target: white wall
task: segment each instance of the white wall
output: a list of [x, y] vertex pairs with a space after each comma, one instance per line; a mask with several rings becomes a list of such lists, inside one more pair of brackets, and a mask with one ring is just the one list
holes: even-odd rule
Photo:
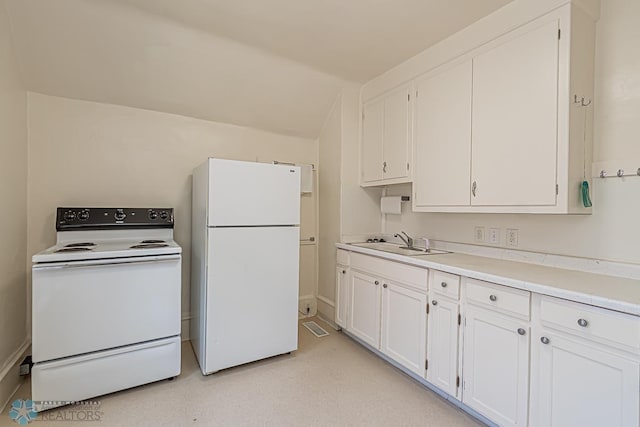
[[[592, 216], [508, 215], [472, 214], [418, 214], [406, 209], [401, 216], [387, 215], [387, 231], [392, 232], [402, 229], [419, 236], [424, 235], [432, 238], [465, 243], [473, 243], [473, 230], [476, 225], [501, 228], [503, 244], [506, 227], [519, 229], [519, 249], [560, 254], [640, 263], [640, 252], [636, 249], [640, 238], [640, 228], [636, 225], [640, 212], [640, 177], [593, 179], [592, 192], [594, 207]], [[594, 161], [625, 164], [635, 160], [640, 167], [640, 57], [638, 42], [640, 38], [640, 2], [625, 0], [606, 0], [602, 2], [601, 17], [597, 25], [596, 56], [594, 137]], [[412, 194], [408, 185], [389, 187], [389, 194]]]
[[0, 200], [2, 200], [2, 221], [0, 221], [0, 256], [0, 409], [9, 397], [18, 381], [17, 374], [11, 370], [15, 358], [20, 356], [20, 349], [26, 342], [27, 337], [26, 316], [26, 253], [27, 227], [26, 223], [27, 195], [26, 181], [27, 171], [26, 102], [26, 93], [22, 86], [12, 46], [7, 17], [3, 7], [0, 3]]
[[326, 120], [321, 132], [318, 143], [320, 168], [319, 173], [319, 247], [318, 302], [318, 313], [327, 319], [334, 319], [335, 283], [335, 268], [336, 250], [334, 244], [340, 240], [340, 176], [341, 154], [341, 134], [342, 122], [341, 117], [342, 105], [340, 96], [336, 101]]
[[[208, 157], [214, 157], [267, 162], [275, 160], [303, 164], [317, 163], [317, 144], [315, 140], [281, 135], [248, 128], [133, 108], [53, 97], [29, 92], [28, 98], [29, 142], [29, 211], [28, 220], [29, 234], [27, 254], [31, 255], [55, 243], [54, 215], [56, 206], [174, 206], [176, 220], [175, 239], [183, 248], [183, 279], [182, 306], [185, 315], [189, 312], [190, 235], [191, 229], [191, 171]], [[314, 213], [315, 197], [303, 197], [302, 202], [302, 235], [315, 234], [315, 217], [309, 218], [308, 213]]]
[[382, 189], [372, 188], [362, 189], [359, 184], [359, 148], [358, 144], [359, 128], [359, 95], [360, 87], [356, 85], [347, 85], [343, 90], [334, 105], [326, 120], [319, 139], [319, 157], [321, 168], [320, 172], [319, 225], [320, 236], [319, 249], [318, 300], [318, 312], [327, 319], [334, 320], [335, 296], [335, 278], [336, 252], [335, 243], [366, 235], [380, 233], [380, 217], [379, 202]]
[[341, 237], [343, 241], [351, 236], [367, 235], [379, 233], [381, 217], [379, 203], [382, 192], [381, 188], [362, 188], [359, 184], [359, 164], [360, 154], [358, 142], [360, 130], [359, 126], [360, 106], [359, 87], [349, 86], [342, 91], [342, 125], [341, 136], [342, 140], [341, 163]]
[[[281, 133], [315, 138], [334, 99], [340, 91], [343, 81], [339, 78], [252, 46], [194, 28], [160, 14], [146, 12], [123, 1], [97, 1], [75, 0], [53, 1], [27, 0], [5, 0], [14, 30], [16, 50], [19, 54], [25, 85], [30, 91], [71, 98], [149, 109], [215, 121], [259, 128]], [[191, 10], [206, 2], [190, 2], [190, 6], [180, 2], [179, 6]]]

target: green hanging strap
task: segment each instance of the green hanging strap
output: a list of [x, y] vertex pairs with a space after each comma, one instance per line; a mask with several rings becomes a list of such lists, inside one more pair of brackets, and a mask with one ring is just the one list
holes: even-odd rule
[[[586, 150], [587, 140], [587, 110], [585, 105], [581, 104], [584, 112], [583, 131], [583, 181], [580, 186], [580, 190], [582, 202], [584, 207], [588, 208], [592, 207], [592, 202], [590, 198], [589, 189], [589, 184], [587, 180]], [[587, 105], [591, 104], [590, 101]]]
[[592, 207], [592, 204], [589, 193], [589, 184], [586, 180], [582, 182], [581, 187], [581, 193], [583, 205], [585, 208]]

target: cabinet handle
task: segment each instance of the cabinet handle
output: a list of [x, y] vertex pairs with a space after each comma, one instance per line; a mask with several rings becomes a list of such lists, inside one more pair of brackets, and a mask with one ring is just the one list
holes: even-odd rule
[[438, 303], [436, 300], [432, 300], [432, 305], [436, 306]]
[[549, 344], [550, 342], [549, 338], [542, 336], [544, 337], [541, 337], [540, 341], [544, 344]]
[[472, 195], [475, 197], [476, 196], [477, 182], [475, 181], [473, 181], [472, 186]]
[[583, 327], [587, 327], [588, 325], [588, 321], [585, 319], [582, 318], [577, 321], [577, 322], [579, 326]]
[[383, 173], [386, 173], [387, 171], [387, 163], [385, 160], [383, 163]]
[[346, 270], [342, 270], [342, 274], [346, 274]]
[[447, 287], [447, 283], [445, 282], [441, 282], [441, 287], [445, 288]]
[[490, 301], [494, 302], [497, 301], [497, 296], [495, 295], [490, 295], [489, 297]]
[[523, 336], [523, 335], [527, 334], [526, 333], [525, 329], [522, 328], [518, 328], [517, 333], [518, 331], [518, 334]]
[[375, 286], [376, 285], [379, 285], [379, 281], [375, 280], [377, 281], [374, 281]]
[[387, 288], [388, 286], [385, 282], [383, 285], [383, 288]]

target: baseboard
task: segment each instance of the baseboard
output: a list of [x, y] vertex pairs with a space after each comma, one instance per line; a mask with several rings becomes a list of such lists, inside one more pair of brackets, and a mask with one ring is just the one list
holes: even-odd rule
[[0, 374], [0, 413], [2, 413], [7, 405], [11, 400], [16, 392], [23, 382], [23, 378], [19, 376], [19, 367], [25, 356], [29, 353], [31, 342], [30, 337], [27, 337], [16, 351], [9, 358], [4, 365]]
[[332, 328], [337, 331], [343, 329], [332, 320], [328, 319], [320, 313], [317, 316], [319, 319], [326, 323]]

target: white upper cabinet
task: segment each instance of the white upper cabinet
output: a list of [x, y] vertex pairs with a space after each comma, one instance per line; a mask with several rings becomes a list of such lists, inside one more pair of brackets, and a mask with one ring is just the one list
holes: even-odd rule
[[361, 185], [366, 186], [408, 182], [410, 175], [411, 139], [411, 86], [403, 86], [379, 97], [363, 105], [362, 129], [361, 164]]
[[472, 92], [472, 62], [468, 60], [450, 67], [446, 67], [429, 74], [417, 82], [414, 115], [415, 168], [414, 192], [415, 190], [414, 207], [461, 206], [468, 206], [470, 202], [471, 120]]
[[383, 176], [383, 165], [384, 113], [384, 99], [379, 99], [363, 106], [362, 155], [362, 182], [373, 182], [382, 180]]
[[[413, 181], [413, 211], [429, 212], [589, 214], [592, 210], [583, 206], [580, 189], [582, 181], [590, 178], [592, 154], [592, 104], [584, 106], [573, 99], [592, 100], [595, 45], [595, 19], [572, 0], [545, 11], [543, 6], [522, 1], [511, 10], [485, 18], [495, 20], [495, 28], [479, 22], [369, 82], [361, 89], [364, 102], [362, 185], [378, 185]], [[414, 86], [413, 100], [404, 104], [411, 112], [407, 118], [400, 114], [400, 96]], [[411, 139], [413, 148], [396, 145], [394, 156], [386, 141], [404, 141], [405, 136]], [[404, 155], [413, 160], [406, 175], [400, 177]], [[387, 120], [403, 126], [387, 129]], [[386, 161], [389, 174], [379, 171]], [[387, 114], [393, 103], [396, 114]], [[393, 96], [398, 96], [398, 102], [387, 102]], [[413, 125], [405, 134], [405, 124]], [[378, 123], [367, 123], [370, 117]]]
[[472, 205], [487, 206], [525, 206], [530, 205], [555, 206], [556, 200], [558, 71], [559, 23], [554, 20], [517, 36], [473, 58], [472, 172]]

